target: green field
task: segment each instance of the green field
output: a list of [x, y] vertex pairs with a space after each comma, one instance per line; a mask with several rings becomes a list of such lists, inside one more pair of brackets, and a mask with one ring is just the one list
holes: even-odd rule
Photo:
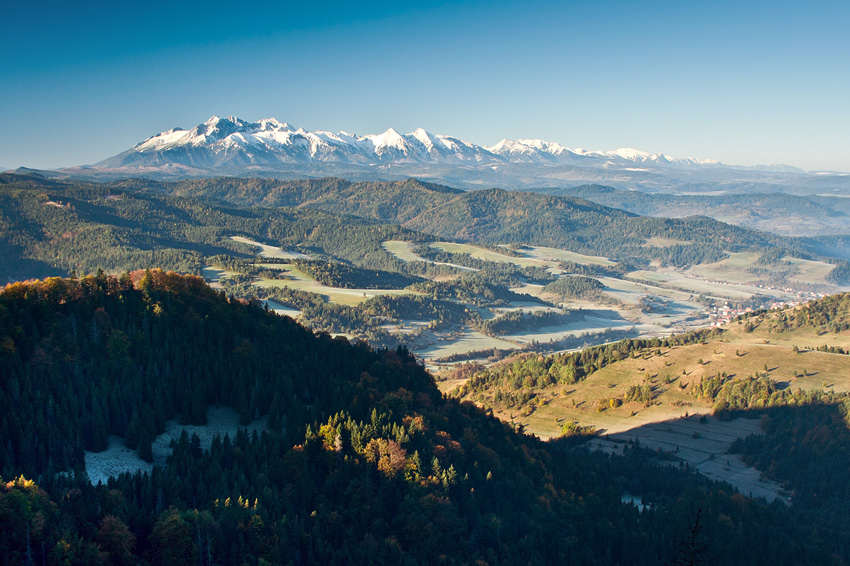
[[411, 291], [403, 290], [357, 289], [348, 289], [325, 286], [311, 278], [291, 265], [287, 264], [280, 267], [288, 270], [288, 274], [294, 278], [286, 280], [268, 279], [259, 279], [255, 284], [259, 287], [288, 287], [293, 289], [306, 291], [322, 295], [327, 301], [339, 304], [351, 306], [357, 305], [375, 296], [382, 295], [411, 295], [416, 293]]
[[608, 277], [598, 278], [605, 286], [604, 293], [626, 304], [637, 304], [642, 296], [649, 295], [662, 297], [689, 307], [696, 311], [705, 307], [691, 300], [693, 293], [666, 288], [649, 283], [630, 281]]
[[270, 310], [278, 314], [289, 316], [292, 318], [297, 318], [301, 315], [301, 311], [289, 307], [273, 300], [268, 299], [263, 301], [265, 305], [267, 305]]
[[527, 257], [541, 261], [552, 261], [556, 262], [565, 261], [570, 261], [581, 264], [588, 265], [596, 265], [611, 266], [617, 263], [601, 256], [595, 256], [585, 255], [561, 249], [542, 246], [527, 246], [520, 250], [520, 253], [524, 253]]
[[[512, 290], [516, 292], [529, 294], [556, 303], [567, 309], [602, 310], [611, 312], [615, 322], [611, 324], [599, 321], [580, 331], [598, 332], [608, 327], [633, 326], [641, 336], [666, 336], [673, 330], [681, 331], [689, 328], [700, 327], [707, 323], [705, 312], [705, 306], [693, 301], [691, 293], [608, 277], [598, 278], [605, 286], [602, 294], [610, 299], [615, 299], [616, 303], [583, 298], [565, 300], [561, 297], [551, 294], [542, 292], [542, 286], [529, 284]], [[656, 312], [641, 312], [638, 307], [640, 300], [647, 295], [662, 297], [669, 301], [666, 309]], [[541, 335], [529, 337], [540, 342], [549, 341], [559, 335], [564, 336], [576, 333], [544, 330]], [[519, 340], [526, 341], [519, 337], [511, 337]]]
[[409, 242], [394, 240], [382, 242], [383, 249], [392, 254], [397, 258], [404, 262], [417, 261], [421, 261], [437, 265], [443, 265], [456, 268], [463, 271], [478, 271], [477, 269], [447, 262], [436, 262], [420, 256], [413, 251]]
[[800, 273], [789, 276], [793, 280], [808, 283], [812, 283], [816, 284], [825, 281], [826, 277], [834, 268], [834, 266], [825, 262], [806, 260], [798, 258], [784, 257], [782, 261], [790, 263], [794, 267], [798, 268]]
[[461, 336], [450, 339], [440, 339], [435, 343], [417, 352], [427, 359], [437, 359], [456, 354], [492, 349], [513, 349], [517, 348], [517, 344], [505, 340], [489, 337], [477, 331], [466, 329]]
[[620, 329], [635, 326], [631, 321], [610, 319], [592, 316], [587, 316], [585, 320], [567, 323], [562, 325], [542, 327], [536, 330], [507, 335], [503, 338], [522, 344], [529, 344], [533, 342], [543, 343], [560, 340], [564, 338], [576, 336], [587, 333], [597, 333], [609, 329]]
[[628, 277], [655, 285], [683, 290], [720, 299], [745, 300], [757, 295], [771, 296], [778, 299], [791, 298], [793, 294], [775, 289], [770, 289], [734, 282], [724, 283], [691, 277], [684, 273], [669, 269], [654, 271], [640, 270], [629, 273]]
[[[782, 263], [773, 265], [758, 265], [759, 253], [730, 253], [728, 258], [712, 263], [695, 266], [688, 270], [688, 274], [701, 278], [741, 283], [754, 283], [766, 277], [772, 277], [778, 279], [785, 279], [791, 283], [795, 282], [821, 285], [825, 284], [827, 276], [834, 266], [825, 262], [788, 257], [782, 258]], [[765, 273], [755, 273], [749, 270], [763, 270]]]
[[309, 259], [309, 256], [301, 253], [284, 251], [280, 247], [263, 244], [240, 236], [231, 236], [231, 240], [260, 249], [261, 250], [257, 253], [262, 257], [281, 259]]
[[410, 243], [405, 241], [393, 240], [382, 242], [382, 247], [387, 251], [399, 259], [406, 262], [417, 261], [428, 261], [412, 251]]
[[233, 276], [239, 274], [236, 272], [227, 270], [214, 267], [207, 266], [202, 268], [202, 272], [203, 276], [208, 282], [212, 283], [216, 283], [223, 277]]
[[475, 258], [487, 261], [501, 262], [513, 264], [522, 267], [553, 267], [552, 263], [536, 259], [509, 256], [484, 248], [468, 244], [455, 243], [451, 242], [437, 242], [429, 245], [433, 248], [451, 253], [468, 254]]

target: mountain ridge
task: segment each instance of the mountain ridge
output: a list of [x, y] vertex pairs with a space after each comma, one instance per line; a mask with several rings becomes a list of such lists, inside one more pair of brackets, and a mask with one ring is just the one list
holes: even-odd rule
[[555, 142], [534, 139], [504, 139], [492, 146], [480, 146], [450, 135], [434, 134], [420, 127], [405, 135], [392, 128], [378, 134], [360, 135], [346, 132], [312, 131], [270, 118], [252, 122], [235, 117], [214, 117], [190, 129], [173, 128], [152, 136], [122, 152], [94, 164], [64, 168], [48, 172], [48, 176], [106, 180], [140, 177], [160, 179], [180, 179], [228, 176], [290, 178], [341, 177], [356, 181], [377, 180], [393, 181], [414, 177], [466, 189], [498, 187], [525, 189], [562, 188], [591, 183], [661, 193], [723, 192], [744, 193], [780, 191], [795, 194], [850, 193], [850, 175], [835, 173], [812, 173], [787, 165], [729, 165], [711, 159], [681, 158], [626, 147], [610, 151], [571, 149]]
[[336, 133], [322, 130], [310, 131], [270, 118], [251, 123], [234, 116], [224, 118], [213, 116], [205, 122], [189, 130], [173, 128], [150, 137], [124, 152], [95, 164], [99, 166], [125, 165], [139, 161], [149, 161], [148, 156], [187, 147], [208, 147], [212, 154], [221, 154], [225, 161], [241, 149], [252, 156], [251, 160], [261, 160], [268, 152], [281, 161], [348, 161], [360, 163], [373, 159], [382, 162], [400, 160], [429, 161], [470, 161], [501, 163], [521, 162], [550, 163], [603, 160], [603, 167], [608, 160], [681, 167], [717, 166], [758, 170], [762, 169], [798, 172], [804, 171], [788, 165], [766, 165], [744, 166], [724, 164], [712, 159], [676, 158], [660, 153], [651, 153], [632, 148], [622, 148], [606, 151], [567, 148], [558, 143], [537, 139], [504, 139], [492, 146], [479, 146], [451, 136], [430, 133], [421, 127], [403, 135], [392, 127], [379, 134], [356, 135], [343, 131]]

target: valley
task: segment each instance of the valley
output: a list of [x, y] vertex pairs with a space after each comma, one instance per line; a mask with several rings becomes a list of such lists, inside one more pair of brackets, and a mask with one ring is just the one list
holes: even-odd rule
[[[383, 329], [421, 356], [428, 367], [436, 370], [448, 368], [444, 360], [457, 359], [487, 361], [493, 350], [510, 351], [567, 349], [590, 345], [623, 336], [654, 337], [712, 325], [753, 308], [800, 303], [818, 297], [819, 293], [786, 287], [778, 289], [760, 284], [750, 270], [759, 258], [758, 254], [730, 254], [730, 259], [685, 270], [673, 268], [627, 272], [620, 278], [608, 276], [598, 277], [602, 289], [587, 296], [563, 296], [545, 291], [544, 285], [519, 280], [520, 286], [508, 287], [515, 296], [510, 300], [483, 304], [474, 299], [454, 299], [484, 320], [492, 321], [508, 314], [523, 316], [546, 312], [571, 312], [580, 314], [556, 324], [541, 322], [531, 329], [488, 336], [477, 330], [475, 320], [438, 329], [433, 320], [388, 316]], [[482, 247], [469, 244], [437, 241], [427, 244], [428, 254], [439, 253], [471, 265], [477, 260], [506, 268], [535, 268], [545, 270], [554, 281], [567, 277], [578, 277], [563, 269], [565, 262], [581, 266], [616, 267], [616, 262], [597, 256], [588, 256], [561, 249], [529, 246], [513, 247]], [[377, 296], [418, 295], [426, 299], [429, 294], [409, 289], [364, 289], [335, 287], [322, 284], [289, 263], [262, 264], [262, 257], [288, 258], [294, 255], [277, 247], [241, 239], [261, 250], [256, 262], [245, 265], [275, 272], [275, 278], [255, 277], [250, 282], [250, 287], [240, 286], [238, 292], [245, 296], [251, 287], [269, 292], [282, 288], [309, 292], [318, 295], [328, 303], [354, 308]], [[450, 267], [454, 272], [434, 275], [432, 280], [447, 285], [457, 278], [481, 273], [481, 268], [429, 259], [415, 252], [411, 243], [403, 241], [384, 241], [380, 246], [411, 268], [411, 261]], [[824, 283], [830, 264], [786, 258], [781, 261], [799, 274], [798, 264], [806, 267], [805, 280], [789, 280], [786, 284], [803, 283], [803, 287], [837, 291], [842, 288]], [[298, 304], [279, 298], [276, 303], [297, 313]], [[234, 289], [230, 283], [239, 272], [232, 271], [223, 288]], [[220, 277], [210, 282], [221, 287]]]
[[[432, 370], [447, 370], [457, 363], [473, 361], [487, 365], [512, 353], [566, 351], [629, 337], [660, 337], [719, 324], [754, 309], [796, 304], [845, 289], [841, 260], [812, 256], [799, 242], [728, 226], [705, 219], [661, 220], [630, 216], [580, 199], [504, 191], [465, 192], [412, 180], [394, 183], [353, 183], [337, 179], [300, 181], [234, 179], [164, 182], [85, 184], [6, 174], [2, 177], [7, 226], [17, 226], [20, 234], [2, 243], [10, 253], [6, 279], [49, 275], [74, 269], [79, 273], [142, 268], [154, 261], [165, 267], [204, 275], [211, 284], [235, 297], [260, 300], [313, 329], [389, 347], [405, 344]], [[62, 201], [63, 208], [44, 205]]]

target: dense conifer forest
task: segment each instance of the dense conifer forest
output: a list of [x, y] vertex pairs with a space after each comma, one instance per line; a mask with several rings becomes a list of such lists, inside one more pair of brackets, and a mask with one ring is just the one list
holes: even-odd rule
[[[152, 270], [111, 277], [101, 275], [13, 284], [0, 292], [0, 424], [4, 441], [0, 449], [0, 564], [115, 564], [363, 564], [659, 564], [675, 560], [688, 551], [689, 532], [699, 520], [699, 544], [717, 564], [841, 563], [850, 559], [850, 551], [830, 523], [809, 521], [793, 508], [751, 500], [682, 468], [658, 468], [652, 454], [635, 447], [612, 459], [523, 435], [471, 405], [442, 397], [428, 372], [404, 349], [378, 350], [312, 332], [251, 302], [230, 299], [206, 286], [199, 278]], [[231, 406], [247, 422], [265, 415], [267, 430], [219, 438], [206, 450], [190, 435], [178, 439], [166, 464], [149, 474], [126, 474], [94, 487], [84, 477], [82, 450], [101, 450], [108, 434], [122, 436], [143, 455], [166, 419], [203, 423], [207, 405]], [[644, 497], [644, 510], [621, 501], [626, 491]], [[601, 350], [580, 363], [585, 368], [614, 354]]]
[[147, 189], [144, 182], [136, 181], [114, 184], [67, 183], [9, 174], [0, 175], [0, 282], [53, 275], [95, 273], [99, 268], [110, 274], [153, 266], [198, 275], [206, 259], [212, 256], [254, 256], [251, 248], [231, 240], [231, 236], [242, 235], [288, 247], [321, 257], [355, 263], [362, 268], [399, 272], [406, 265], [381, 248], [381, 243], [389, 239], [426, 241], [432, 238], [392, 225], [309, 210], [291, 210], [259, 208], [240, 208], [197, 199], [170, 196]]
[[[158, 190], [188, 196], [213, 198], [239, 205], [300, 206], [394, 223], [443, 238], [494, 244], [527, 243], [567, 248], [577, 252], [611, 257], [635, 262], [657, 260], [665, 264], [680, 266], [723, 259], [725, 251], [736, 251], [782, 244], [803, 249], [784, 238], [731, 226], [705, 217], [670, 219], [641, 217], [574, 197], [563, 197], [494, 189], [465, 192], [411, 179], [403, 182], [351, 182], [338, 179], [319, 179], [294, 181], [223, 179], [207, 179], [158, 185]], [[676, 240], [676, 244], [660, 248], [644, 247], [644, 241], [653, 236]]]

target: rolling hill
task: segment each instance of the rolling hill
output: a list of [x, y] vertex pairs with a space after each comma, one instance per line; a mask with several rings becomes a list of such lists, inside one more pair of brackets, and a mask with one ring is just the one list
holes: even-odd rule
[[315, 210], [273, 210], [265, 208], [242, 208], [182, 197], [173, 197], [149, 190], [144, 183], [99, 184], [58, 182], [32, 176], [0, 175], [0, 244], [4, 252], [0, 261], [0, 280], [7, 282], [28, 278], [71, 273], [72, 269], [81, 274], [102, 270], [112, 273], [155, 266], [199, 275], [205, 257], [223, 254], [247, 258], [250, 248], [233, 241], [230, 237], [239, 234], [253, 238], [271, 240], [286, 246], [302, 245], [305, 250], [345, 260], [356, 259], [359, 265], [381, 269], [394, 262], [394, 258], [380, 247], [382, 242], [391, 239], [420, 241], [432, 239], [402, 228], [374, 221], [330, 214]]
[[[761, 311], [743, 315], [725, 327], [647, 340], [633, 340], [545, 357], [526, 355], [510, 358], [487, 369], [459, 368], [443, 383], [457, 398], [472, 401], [512, 424], [545, 437], [588, 435], [594, 448], [614, 453], [635, 442], [665, 457], [694, 467], [711, 476], [732, 482], [737, 488], [789, 501], [818, 521], [828, 521], [850, 531], [850, 518], [841, 502], [850, 489], [845, 471], [850, 459], [850, 293], [825, 297], [795, 308]], [[741, 460], [761, 471], [763, 478], [743, 464]]]
[[[465, 192], [413, 180], [398, 182], [352, 182], [335, 179], [292, 181], [225, 179], [211, 179], [160, 185], [159, 189], [177, 195], [219, 199], [236, 205], [291, 206], [319, 209], [338, 214], [346, 214], [393, 223], [443, 238], [486, 243], [525, 243], [567, 248], [580, 253], [606, 256], [627, 261], [654, 260], [681, 265], [719, 259], [724, 252], [771, 247], [797, 247], [791, 241], [768, 234], [742, 229], [705, 218], [665, 219], [642, 217], [573, 197], [561, 197], [496, 189]], [[660, 248], [645, 244], [653, 237], [676, 241], [676, 245]]]

